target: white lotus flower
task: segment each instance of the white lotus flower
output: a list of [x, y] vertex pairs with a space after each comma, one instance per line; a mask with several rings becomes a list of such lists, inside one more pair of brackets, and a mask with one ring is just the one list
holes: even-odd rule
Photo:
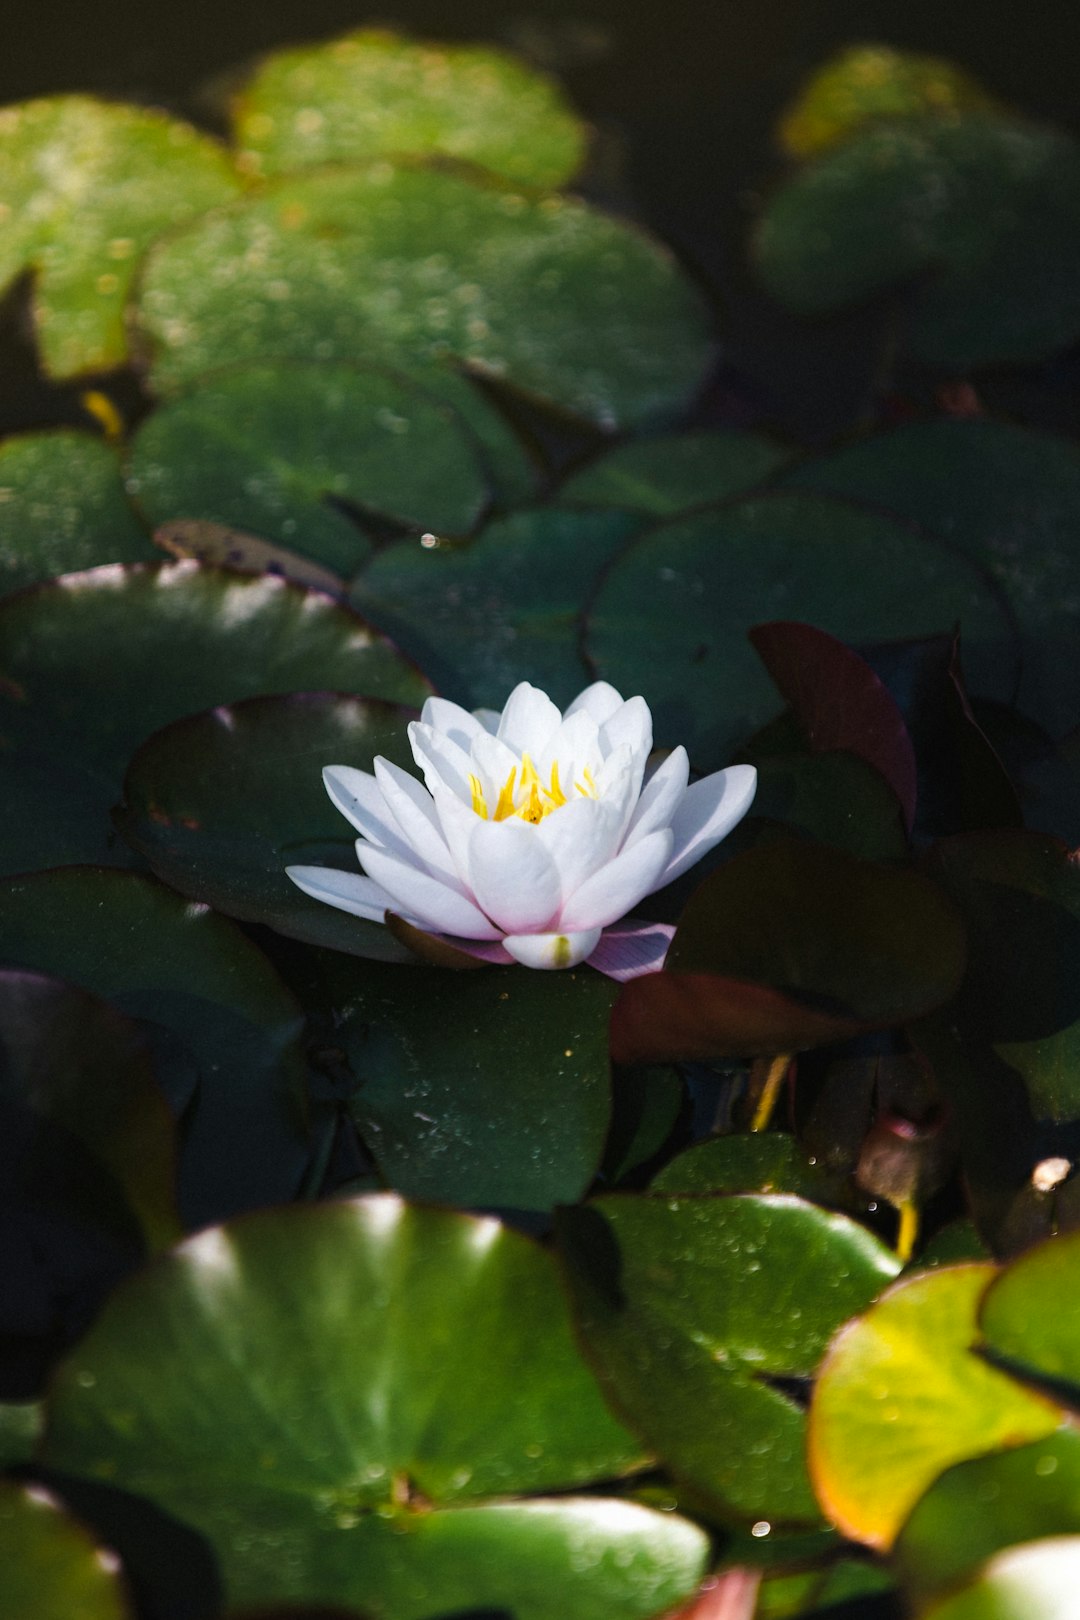
[[646, 762], [652, 746], [652, 717], [643, 697], [624, 700], [612, 686], [600, 681], [579, 694], [563, 715], [545, 693], [525, 682], [515, 687], [501, 714], [481, 710], [473, 714], [441, 697], [430, 698], [408, 734], [426, 785], [382, 757], [374, 760], [374, 774], [343, 765], [328, 766], [323, 777], [331, 800], [359, 832], [356, 851], [365, 876], [314, 866], [289, 867], [288, 874], [306, 894], [368, 920], [383, 922], [388, 911], [484, 960], [553, 970], [587, 962], [616, 978], [628, 978], [660, 966], [674, 929], [666, 925], [635, 921], [626, 915], [644, 897], [671, 882], [717, 844], [748, 810], [757, 777], [752, 766], [736, 765], [690, 785], [686, 749], [677, 747], [645, 782]]

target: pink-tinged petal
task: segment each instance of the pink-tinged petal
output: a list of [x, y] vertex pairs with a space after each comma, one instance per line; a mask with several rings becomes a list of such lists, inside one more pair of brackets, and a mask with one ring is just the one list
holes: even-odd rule
[[[312, 866], [291, 866], [286, 868], [286, 875], [307, 895], [367, 920], [383, 923], [385, 911], [393, 905], [392, 897], [379, 884], [364, 876], [331, 868]], [[415, 918], [410, 915], [406, 920], [416, 922]]]
[[617, 810], [604, 801], [578, 797], [556, 810], [529, 831], [545, 848], [553, 860], [559, 875], [560, 905], [564, 905], [579, 888], [602, 866], [614, 858], [618, 849], [621, 824]]
[[497, 939], [502, 932], [467, 898], [433, 877], [372, 846], [361, 846], [358, 853], [365, 870], [391, 897], [390, 909], [403, 915], [409, 920], [428, 930], [468, 938]]
[[416, 763], [421, 767], [429, 790], [433, 791], [433, 780], [444, 782], [465, 804], [471, 803], [471, 790], [469, 782], [472, 764], [469, 754], [455, 743], [420, 722], [411, 722], [408, 728], [408, 736]]
[[597, 948], [587, 957], [588, 965], [621, 983], [662, 968], [675, 930], [674, 925], [640, 920], [627, 919], [604, 930]]
[[551, 735], [561, 723], [562, 714], [546, 693], [527, 682], [521, 682], [511, 694], [503, 710], [497, 736], [519, 755], [527, 751], [534, 757], [541, 752]]
[[584, 931], [556, 933], [532, 933], [506, 937], [502, 943], [514, 960], [529, 968], [551, 970], [573, 967], [585, 960], [594, 951], [600, 936], [599, 928]]
[[385, 802], [414, 856], [414, 864], [419, 861], [436, 877], [450, 886], [463, 891], [463, 886], [450, 855], [432, 796], [419, 782], [391, 762], [379, 756], [374, 762], [376, 777]]
[[469, 883], [477, 902], [499, 927], [500, 932], [519, 934], [547, 928], [559, 911], [561, 898], [559, 871], [533, 826], [522, 821], [486, 822], [478, 819], [469, 843]]
[[628, 746], [636, 761], [640, 757], [642, 773], [652, 746], [652, 722], [650, 710], [643, 697], [636, 696], [629, 699], [607, 719], [601, 727], [599, 736], [601, 751], [606, 756], [622, 746]]
[[479, 941], [442, 935], [437, 937], [444, 939], [448, 945], [480, 960], [493, 965], [509, 965], [515, 960], [500, 941]]
[[426, 700], [421, 711], [420, 722], [447, 737], [467, 752], [474, 736], [485, 729], [480, 719], [459, 705], [442, 697], [432, 696]]
[[626, 840], [628, 846], [653, 831], [671, 824], [675, 812], [686, 790], [689, 776], [689, 764], [686, 750], [680, 744], [662, 763], [643, 787], [629, 824]]
[[596, 723], [599, 728], [623, 705], [624, 700], [619, 692], [610, 684], [604, 681], [599, 681], [594, 683], [580, 693], [571, 703], [565, 711], [565, 717], [568, 718], [580, 712], [588, 714]]
[[673, 842], [670, 830], [663, 829], [648, 835], [620, 853], [617, 857], [599, 870], [574, 894], [563, 909], [560, 919], [561, 927], [570, 931], [606, 926], [626, 916], [635, 904], [655, 887], [660, 873], [668, 863]]
[[432, 795], [442, 831], [457, 875], [467, 889], [469, 884], [468, 865], [468, 851], [469, 841], [478, 819], [476, 812], [468, 805], [462, 802], [445, 783], [433, 778]]
[[325, 767], [322, 774], [327, 793], [334, 805], [364, 837], [379, 846], [390, 849], [400, 855], [406, 855], [408, 847], [390, 816], [375, 776], [347, 765]]
[[672, 819], [673, 847], [669, 863], [654, 887], [663, 887], [689, 869], [720, 841], [746, 814], [752, 802], [756, 788], [756, 770], [750, 765], [735, 765], [709, 776], [688, 787]]

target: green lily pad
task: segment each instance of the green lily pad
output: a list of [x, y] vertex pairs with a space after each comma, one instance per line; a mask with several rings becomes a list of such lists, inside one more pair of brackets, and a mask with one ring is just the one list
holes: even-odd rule
[[266, 176], [312, 165], [408, 155], [440, 156], [472, 162], [517, 184], [552, 188], [567, 182], [581, 165], [587, 132], [553, 81], [506, 53], [488, 47], [418, 43], [381, 30], [364, 29], [323, 44], [276, 52], [265, 58], [233, 105], [234, 136], [244, 171]]
[[767, 289], [796, 312], [814, 315], [829, 313], [921, 278], [910, 299], [903, 340], [915, 358], [932, 365], [962, 370], [972, 366], [1039, 359], [1080, 337], [1080, 145], [1066, 134], [986, 114], [971, 113], [955, 119], [926, 116], [871, 126], [799, 173], [773, 198], [758, 228], [756, 260]]
[[563, 483], [560, 492], [561, 501], [591, 507], [615, 507], [665, 517], [687, 508], [732, 497], [764, 482], [790, 459], [789, 451], [759, 435], [731, 431], [687, 433], [630, 440], [606, 451]]
[[850, 1323], [835, 1339], [821, 1367], [810, 1411], [809, 1440], [810, 1469], [822, 1508], [846, 1536], [880, 1547], [890, 1546], [920, 1496], [947, 1467], [964, 1459], [1049, 1436], [1061, 1421], [1061, 1411], [1049, 1401], [1026, 1390], [971, 1351], [978, 1338], [976, 1319], [980, 1298], [997, 1271], [993, 1265], [974, 1263], [915, 1274], [896, 1285], [864, 1316]]
[[129, 355], [123, 314], [138, 262], [148, 243], [161, 232], [236, 196], [240, 184], [223, 147], [191, 126], [156, 111], [75, 96], [58, 96], [23, 103], [0, 110], [0, 220], [4, 224], [0, 257], [0, 292], [25, 270], [35, 271], [35, 319], [46, 370], [58, 378], [122, 365]]
[[415, 711], [389, 704], [324, 692], [251, 699], [176, 722], [151, 737], [134, 755], [125, 778], [123, 803], [113, 817], [122, 835], [163, 881], [186, 895], [242, 920], [262, 923], [292, 937], [344, 951], [396, 961], [414, 960], [386, 929], [309, 898], [284, 874], [290, 864], [323, 864], [357, 872], [354, 830], [330, 801], [322, 781], [322, 768], [335, 763], [370, 770], [377, 754], [410, 771], [415, 769], [406, 728]]
[[559, 1214], [559, 1235], [583, 1345], [617, 1408], [673, 1473], [724, 1516], [817, 1524], [818, 1511], [803, 1463], [804, 1413], [777, 1381], [810, 1377], [832, 1333], [897, 1274], [898, 1261], [875, 1237], [849, 1219], [788, 1196], [670, 1197], [614, 1195]]
[[1008, 699], [1016, 681], [1012, 632], [1003, 605], [979, 569], [966, 559], [877, 514], [821, 497], [777, 494], [686, 515], [656, 526], [627, 547], [607, 571], [586, 615], [586, 650], [601, 674], [623, 691], [641, 691], [652, 707], [658, 741], [686, 745], [700, 769], [725, 763], [734, 748], [776, 714], [781, 705], [770, 679], [745, 637], [761, 621], [790, 618], [810, 623], [857, 649], [963, 624], [966, 664], [975, 690]]
[[145, 266], [137, 314], [157, 387], [170, 390], [223, 363], [268, 358], [355, 360], [408, 367], [450, 357], [500, 377], [526, 392], [608, 425], [662, 417], [681, 405], [696, 385], [708, 358], [706, 314], [694, 289], [658, 243], [571, 197], [531, 198], [442, 171], [377, 163], [365, 168], [332, 168], [279, 180], [249, 201], [216, 212], [161, 242]]
[[579, 651], [581, 609], [601, 570], [641, 525], [634, 516], [619, 512], [591, 512], [552, 506], [518, 512], [489, 524], [476, 539], [458, 548], [405, 541], [381, 551], [354, 584], [349, 598], [359, 613], [388, 634], [436, 680], [441, 692], [468, 707], [500, 706], [520, 679], [530, 679], [563, 707], [588, 683], [589, 675]]
[[0, 1403], [0, 1468], [6, 1469], [29, 1462], [34, 1455], [43, 1425], [43, 1408], [40, 1401], [6, 1401]]
[[828, 1204], [850, 1204], [851, 1198], [850, 1181], [807, 1158], [795, 1137], [780, 1131], [718, 1137], [697, 1144], [672, 1160], [650, 1183], [650, 1192], [672, 1195], [734, 1193], [793, 1194], [810, 1201]]
[[984, 1298], [979, 1321], [989, 1349], [1016, 1370], [1065, 1388], [1070, 1404], [1080, 1403], [1080, 1303], [1076, 1284], [1080, 1278], [1080, 1231], [1062, 1234], [1025, 1252], [1004, 1271]]
[[84, 991], [37, 974], [0, 971], [0, 1098], [9, 1121], [7, 1138], [15, 1157], [2, 1179], [6, 1198], [54, 1210], [73, 1222], [103, 1223], [130, 1240], [130, 1227], [136, 1224], [147, 1247], [165, 1247], [180, 1234], [174, 1203], [175, 1129], [163, 1094], [157, 1085], [149, 1052], [131, 1021]]
[[[262, 954], [233, 923], [202, 906], [192, 906], [154, 880], [132, 873], [90, 868], [69, 868], [7, 880], [0, 890], [0, 928], [4, 957], [12, 965], [61, 977], [92, 992], [143, 1024], [158, 1058], [158, 1077], [176, 1112], [187, 1111], [180, 1163], [180, 1200], [186, 1222], [196, 1224], [257, 1204], [283, 1200], [295, 1194], [309, 1156], [309, 1128], [305, 1117], [300, 1008]], [[190, 1108], [192, 1079], [196, 1085], [195, 1105]]]
[[21, 806], [19, 816], [6, 818], [0, 853], [7, 871], [71, 862], [117, 860], [106, 846], [109, 807], [118, 799], [122, 773], [133, 751], [149, 735], [182, 716], [255, 694], [331, 688], [416, 705], [431, 690], [420, 674], [346, 608], [323, 596], [270, 577], [253, 578], [183, 562], [146, 567], [107, 566], [29, 590], [0, 604], [0, 659], [6, 679], [0, 690], [0, 735], [10, 753], [0, 755], [10, 801]]
[[1071, 652], [1080, 622], [1080, 565], [1074, 540], [1080, 521], [1080, 450], [1071, 442], [994, 420], [934, 420], [909, 424], [808, 462], [783, 474], [784, 485], [825, 493], [898, 514], [959, 549], [991, 574], [1008, 600], [1021, 629], [1022, 673], [1016, 702], [1056, 734], [1076, 724], [1080, 716], [1080, 681]]
[[0, 1480], [0, 1566], [5, 1571], [0, 1593], [0, 1620], [46, 1620], [52, 1616], [78, 1616], [80, 1620], [133, 1620], [133, 1614], [116, 1555], [98, 1545], [89, 1532], [66, 1513], [59, 1501], [41, 1486], [25, 1486]]
[[748, 828], [763, 821], [781, 825], [784, 829], [867, 860], [902, 860], [908, 848], [900, 805], [887, 783], [871, 765], [843, 751], [759, 755], [753, 743], [737, 752], [741, 761], [754, 764], [759, 774]]
[[1040, 1539], [1022, 1546], [1010, 1548], [996, 1555], [971, 1583], [925, 1611], [925, 1620], [1070, 1620], [1075, 1611], [1077, 1590], [1080, 1583], [1080, 1535]]
[[14, 436], [0, 444], [0, 594], [61, 574], [105, 563], [146, 561], [158, 555], [125, 496], [117, 452], [98, 438], [80, 431], [62, 429]]
[[472, 1207], [506, 1207], [542, 1211], [579, 1198], [591, 1182], [601, 1157], [611, 1112], [607, 1025], [617, 986], [589, 968], [550, 974], [511, 968], [456, 975], [437, 968], [402, 968], [339, 958], [325, 960], [317, 1001], [329, 1012], [328, 1042], [342, 1053], [356, 1084], [347, 1106], [388, 1183], [409, 1197]]
[[779, 144], [794, 158], [812, 157], [844, 143], [869, 123], [928, 114], [950, 119], [970, 112], [994, 112], [999, 105], [968, 72], [941, 58], [898, 50], [885, 44], [858, 44], [841, 52], [817, 70], [782, 117], [778, 129]]
[[[468, 435], [446, 407], [388, 373], [347, 365], [274, 363], [241, 367], [203, 380], [191, 391], [162, 405], [137, 431], [129, 457], [127, 487], [153, 527], [169, 517], [203, 518], [233, 525], [279, 541], [341, 575], [354, 574], [370, 550], [362, 525], [365, 512], [440, 532], [461, 533], [475, 526], [487, 501], [487, 490]], [[357, 522], [338, 503], [358, 509]]]
[[[686, 1522], [600, 1499], [513, 1502], [517, 1493], [567, 1489], [627, 1471], [640, 1460], [636, 1444], [609, 1414], [576, 1350], [552, 1261], [538, 1246], [491, 1220], [415, 1208], [384, 1194], [343, 1203], [260, 1213], [202, 1234], [151, 1267], [114, 1297], [53, 1386], [44, 1451], [50, 1465], [136, 1491], [206, 1536], [216, 1552], [230, 1604], [300, 1601], [362, 1605], [392, 1620], [420, 1620], [436, 1601], [454, 1610], [505, 1606], [530, 1620], [653, 1615], [686, 1594], [700, 1576], [705, 1538]], [[149, 1337], [156, 1346], [152, 1365], [134, 1349]]]

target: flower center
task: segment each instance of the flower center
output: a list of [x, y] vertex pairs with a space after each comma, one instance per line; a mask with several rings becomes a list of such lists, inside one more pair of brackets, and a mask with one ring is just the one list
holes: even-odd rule
[[[472, 809], [483, 819], [504, 820], [514, 816], [535, 824], [569, 801], [560, 784], [558, 762], [552, 764], [549, 781], [546, 786], [539, 776], [529, 754], [524, 752], [520, 766], [512, 768], [499, 793], [494, 811], [490, 816], [483, 787], [478, 777], [470, 773], [469, 780], [472, 796]], [[591, 770], [587, 767], [582, 770], [583, 782], [573, 783], [573, 791], [585, 797], [597, 798], [598, 794]]]

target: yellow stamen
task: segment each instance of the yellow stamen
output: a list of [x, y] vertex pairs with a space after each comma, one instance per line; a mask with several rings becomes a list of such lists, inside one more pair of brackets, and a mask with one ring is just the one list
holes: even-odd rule
[[469, 781], [472, 793], [472, 809], [483, 819], [488, 820], [488, 814], [486, 802], [482, 786], [477, 776], [470, 774]]
[[553, 762], [551, 772], [551, 787], [545, 791], [547, 796], [551, 801], [551, 808], [558, 808], [567, 802], [566, 797], [561, 788], [559, 777], [558, 762]]
[[583, 796], [597, 799], [599, 796], [593, 776], [589, 768], [585, 767], [582, 773], [585, 780], [585, 787], [579, 782], [575, 783], [576, 790]]
[[[512, 768], [499, 793], [492, 820], [502, 821], [514, 816], [535, 824], [569, 801], [561, 785], [558, 762], [551, 765], [549, 785], [544, 786], [530, 754], [524, 753], [519, 767]], [[484, 819], [489, 819], [485, 797], [479, 778], [470, 774], [473, 810]], [[591, 772], [587, 767], [583, 772], [586, 785], [575, 782], [575, 790], [583, 796], [595, 798], [600, 797]]]
[[517, 773], [516, 767], [511, 769], [507, 780], [500, 791], [493, 819], [498, 822], [515, 815], [514, 786]]

